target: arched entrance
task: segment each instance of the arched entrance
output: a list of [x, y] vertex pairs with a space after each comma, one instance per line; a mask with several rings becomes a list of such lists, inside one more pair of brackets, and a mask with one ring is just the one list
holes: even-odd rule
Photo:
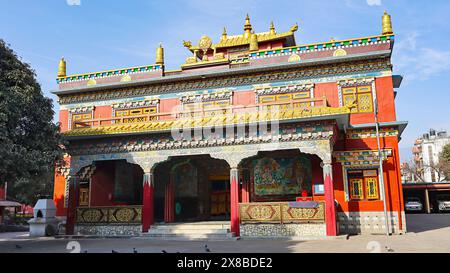
[[241, 187], [241, 199], [243, 203], [251, 202], [284, 201], [295, 201], [297, 197], [304, 196], [310, 197], [323, 196], [323, 171], [321, 165], [322, 161], [317, 155], [301, 153], [297, 148], [290, 150], [286, 150], [266, 151], [258, 152], [256, 156], [250, 157], [242, 160], [239, 166]]
[[190, 156], [170, 157], [168, 160], [157, 165], [154, 170], [154, 212], [155, 222], [163, 222], [167, 223], [178, 222], [188, 222], [218, 220], [228, 220], [230, 216], [230, 167], [226, 161], [212, 158], [208, 155], [197, 155], [195, 156]]
[[125, 160], [110, 160], [106, 161], [95, 161], [92, 165], [85, 167], [79, 171], [78, 175], [79, 181], [79, 194], [78, 207], [122, 206], [127, 206], [142, 205], [143, 188], [142, 183], [143, 171], [140, 165], [129, 163]]

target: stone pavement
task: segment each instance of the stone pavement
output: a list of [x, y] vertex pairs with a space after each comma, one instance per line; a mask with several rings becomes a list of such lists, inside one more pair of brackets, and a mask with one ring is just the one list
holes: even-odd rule
[[305, 241], [281, 240], [253, 240], [247, 239], [219, 241], [188, 241], [158, 240], [145, 238], [79, 239], [64, 239], [46, 238], [30, 239], [23, 233], [0, 233], [0, 253], [28, 253], [32, 252], [45, 253], [69, 253], [73, 247], [81, 252], [96, 253], [101, 252], [110, 254], [113, 250], [126, 253], [132, 253], [134, 247], [138, 252], [153, 253], [161, 253], [161, 251], [187, 253], [204, 253], [204, 245], [207, 244], [211, 252], [226, 253], [242, 252], [247, 253], [255, 252], [264, 253], [268, 252], [281, 253], [315, 253], [326, 252], [330, 253], [341, 252], [359, 253], [382, 252], [406, 253], [411, 252], [445, 252], [450, 253], [450, 214], [435, 214], [429, 215], [415, 214], [407, 216], [407, 220], [409, 232], [404, 235], [397, 235], [388, 237], [384, 235], [358, 236], [352, 236], [347, 239], [342, 237], [337, 239]]

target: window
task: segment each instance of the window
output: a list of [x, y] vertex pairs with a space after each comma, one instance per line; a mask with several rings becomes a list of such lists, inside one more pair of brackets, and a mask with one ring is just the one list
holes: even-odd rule
[[[311, 98], [311, 92], [309, 91], [301, 91], [303, 92], [291, 93], [279, 94], [273, 95], [269, 95], [259, 96], [259, 103], [265, 104], [266, 103], [279, 103], [286, 102], [286, 104], [283, 104], [279, 105], [279, 108], [282, 109], [290, 108], [290, 101], [295, 100], [307, 99]], [[309, 107], [311, 106], [311, 102], [302, 102], [298, 103], [298, 102], [293, 104], [294, 109], [295, 108], [304, 107]], [[267, 106], [267, 109], [270, 110], [271, 106]]]
[[[130, 109], [120, 109], [115, 111], [115, 117], [124, 117], [123, 119], [123, 123], [132, 123], [145, 122], [151, 120], [156, 120], [157, 118], [156, 116], [152, 116], [150, 117], [144, 115], [148, 115], [157, 113], [157, 107], [153, 106], [155, 107], [138, 108]], [[122, 122], [122, 120], [117, 120], [118, 124]]]
[[350, 193], [350, 199], [353, 200], [367, 200], [365, 201], [377, 200], [379, 199], [378, 180], [378, 171], [375, 169], [369, 169], [365, 170], [348, 170], [348, 177]]
[[79, 193], [79, 206], [89, 206], [89, 188], [80, 188]]
[[359, 86], [355, 87], [348, 87], [342, 88], [343, 102], [344, 106], [353, 105], [351, 104], [356, 104], [356, 107], [352, 108], [352, 113], [364, 113], [373, 112], [373, 107], [372, 90], [371, 86]]
[[[203, 115], [203, 113], [199, 112], [193, 112], [196, 111], [209, 110], [214, 109], [218, 109], [216, 110], [208, 111], [204, 112], [205, 117], [206, 116], [226, 115], [229, 111], [228, 107], [231, 105], [229, 100], [217, 100], [215, 101], [210, 101], [194, 103], [186, 103], [183, 105], [185, 111], [191, 111], [191, 113], [184, 114], [186, 115], [184, 116], [191, 117], [199, 116]], [[224, 109], [219, 109], [222, 108]]]
[[79, 128], [89, 126], [89, 124], [83, 125], [85, 124], [76, 124], [83, 121], [92, 119], [92, 113], [80, 113], [76, 114], [72, 114], [72, 128]]

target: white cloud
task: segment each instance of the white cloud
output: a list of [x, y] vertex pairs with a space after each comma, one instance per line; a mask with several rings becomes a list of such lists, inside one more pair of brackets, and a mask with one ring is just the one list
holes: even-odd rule
[[366, 0], [367, 4], [370, 6], [380, 6], [382, 3], [382, 1], [380, 0]]
[[81, 0], [66, 0], [67, 4], [71, 6], [80, 6], [81, 4]]
[[450, 72], [450, 50], [430, 48], [431, 47], [421, 47], [418, 44], [418, 39], [420, 35], [418, 32], [411, 32], [405, 36], [405, 38], [400, 40], [394, 47], [394, 57], [397, 70], [405, 76], [408, 80], [408, 82], [415, 80], [426, 80], [433, 76], [437, 76], [445, 72]]

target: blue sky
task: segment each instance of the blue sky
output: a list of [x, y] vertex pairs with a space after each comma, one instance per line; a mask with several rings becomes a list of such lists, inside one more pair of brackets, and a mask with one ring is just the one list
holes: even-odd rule
[[[242, 33], [245, 14], [249, 13], [255, 31], [267, 31], [272, 19], [278, 31], [286, 31], [297, 22], [300, 26], [295, 39], [300, 44], [373, 35], [381, 33], [381, 16], [385, 9], [392, 15], [396, 41], [393, 58], [394, 72], [405, 77], [397, 97], [397, 120], [408, 120], [409, 124], [400, 143], [402, 162], [410, 157], [410, 149], [415, 138], [430, 128], [450, 130], [450, 18], [450, 0], [421, 1], [417, 0], [329, 0], [315, 1], [297, 0], [283, 1], [230, 0], [156, 1], [135, 0], [123, 1], [91, 0], [0, 0], [0, 36], [28, 63], [35, 69], [45, 94], [55, 100], [49, 91], [56, 89], [55, 77], [60, 56], [65, 56], [69, 74], [148, 64], [154, 63], [155, 49], [161, 41], [164, 45], [167, 69], [177, 69], [190, 54], [182, 45], [183, 40], [196, 41], [205, 33], [217, 41], [225, 25], [229, 35]], [[55, 110], [59, 109], [55, 102]]]

